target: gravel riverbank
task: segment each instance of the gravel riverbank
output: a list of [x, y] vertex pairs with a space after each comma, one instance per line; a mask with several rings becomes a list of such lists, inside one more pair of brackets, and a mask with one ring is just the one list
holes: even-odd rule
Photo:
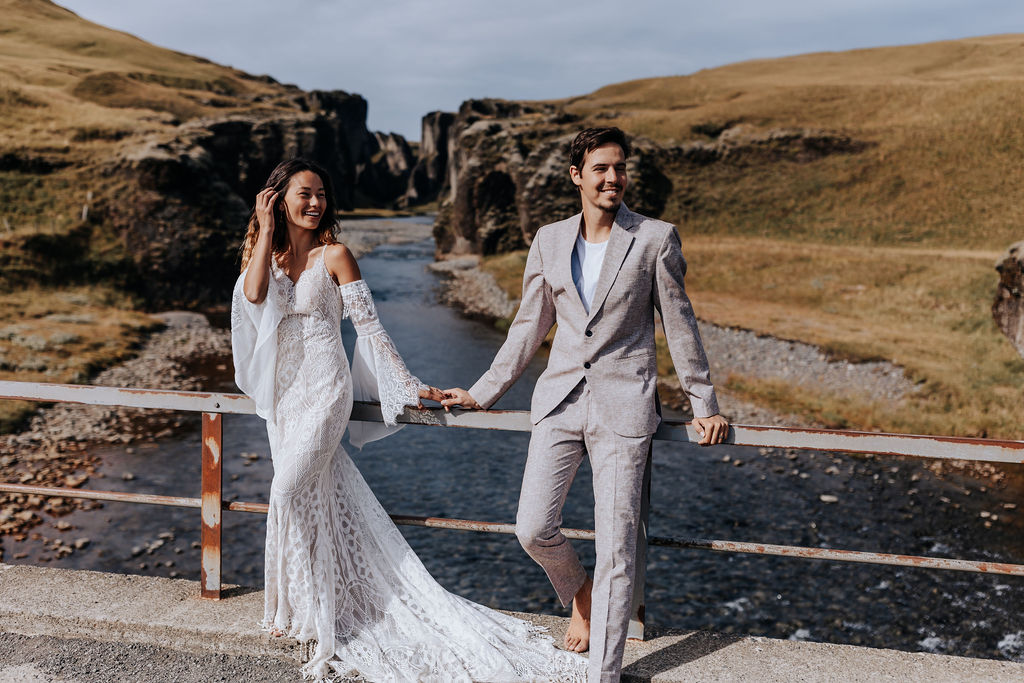
[[[72, 404], [57, 404], [37, 412], [23, 432], [0, 436], [0, 480], [41, 486], [82, 487], [95, 473], [97, 459], [89, 452], [92, 446], [104, 444], [128, 444], [139, 441], [152, 441], [172, 434], [196, 419], [188, 414], [153, 410]], [[197, 391], [203, 387], [191, 368], [206, 359], [228, 364], [230, 352], [229, 331], [212, 328], [204, 315], [185, 312], [169, 312], [156, 315], [165, 325], [163, 329], [150, 335], [135, 358], [104, 371], [90, 381], [96, 385]], [[57, 517], [76, 509], [96, 506], [92, 501], [12, 494], [0, 497], [0, 534], [10, 534], [20, 541], [31, 528], [42, 523], [41, 511]], [[90, 539], [53, 540], [55, 554], [68, 554], [88, 544]]]
[[421, 241], [432, 237], [433, 221], [432, 216], [416, 216], [403, 219], [344, 219], [340, 221], [340, 228], [336, 232], [338, 239], [349, 248], [357, 259], [382, 244], [396, 244]]
[[445, 284], [441, 296], [443, 302], [454, 307], [469, 316], [492, 322], [504, 318], [510, 318], [514, 315], [518, 302], [509, 298], [491, 275], [479, 269], [479, 256], [463, 256], [435, 262], [429, 266], [432, 271], [445, 277]]
[[[730, 375], [780, 381], [790, 386], [808, 389], [862, 402], [895, 405], [913, 395], [918, 389], [899, 366], [888, 362], [854, 362], [832, 359], [816, 346], [759, 334], [749, 330], [721, 327], [705, 321], [698, 321], [701, 335], [709, 360], [722, 414], [735, 424], [817, 428], [824, 426], [803, 415], [784, 414], [741, 399], [721, 387]], [[512, 318], [519, 302], [509, 298], [490, 274], [479, 269], [479, 256], [460, 256], [432, 264], [430, 269], [446, 277], [441, 300], [474, 318], [491, 321]], [[999, 484], [1007, 477], [1004, 469], [992, 463], [950, 460], [930, 460], [921, 464], [937, 474], [961, 472]], [[686, 417], [693, 415], [685, 393], [675, 377], [659, 379], [659, 395], [665, 407]]]

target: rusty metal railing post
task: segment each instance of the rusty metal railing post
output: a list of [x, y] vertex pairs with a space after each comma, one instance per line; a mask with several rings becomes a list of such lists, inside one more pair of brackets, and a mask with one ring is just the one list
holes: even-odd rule
[[648, 537], [648, 528], [650, 509], [651, 480], [652, 460], [652, 446], [649, 446], [645, 466], [641, 497], [641, 506], [637, 534], [634, 588], [631, 612], [632, 616], [627, 629], [627, 638], [637, 640], [644, 640], [645, 607], [645, 591]]
[[222, 563], [221, 559], [222, 481], [222, 452], [223, 434], [221, 414], [204, 412], [202, 418], [202, 434], [201, 533], [201, 594], [204, 599], [221, 599], [221, 575]]

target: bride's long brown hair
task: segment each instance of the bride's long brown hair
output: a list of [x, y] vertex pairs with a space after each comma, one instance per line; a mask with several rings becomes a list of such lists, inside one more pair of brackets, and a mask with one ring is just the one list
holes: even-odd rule
[[[336, 208], [331, 181], [326, 171], [316, 163], [304, 158], [294, 158], [281, 163], [272, 171], [263, 188], [273, 188], [278, 194], [274, 209], [275, 226], [272, 241], [271, 254], [276, 256], [287, 251], [287, 227], [283, 203], [283, 198], [292, 177], [299, 172], [308, 171], [315, 173], [320, 179], [323, 185], [325, 194], [325, 203], [314, 239], [316, 246], [338, 243], [333, 233], [336, 222]], [[248, 223], [247, 230], [241, 249], [241, 272], [245, 271], [251, 258], [259, 233], [259, 225], [254, 204]]]

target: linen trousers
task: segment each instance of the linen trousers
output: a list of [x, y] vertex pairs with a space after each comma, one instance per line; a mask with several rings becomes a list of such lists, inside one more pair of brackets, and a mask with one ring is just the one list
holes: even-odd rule
[[590, 657], [588, 680], [592, 683], [618, 682], [632, 601], [635, 574], [636, 546], [645, 468], [652, 436], [628, 437], [617, 434], [602, 422], [587, 383], [584, 379], [553, 411], [534, 426], [523, 481], [516, 523], [516, 534], [525, 550], [545, 571], [563, 606], [568, 606], [586, 579], [586, 573], [574, 548], [561, 531], [563, 506], [570, 487], [585, 454], [589, 455], [593, 474], [596, 562], [592, 595]]

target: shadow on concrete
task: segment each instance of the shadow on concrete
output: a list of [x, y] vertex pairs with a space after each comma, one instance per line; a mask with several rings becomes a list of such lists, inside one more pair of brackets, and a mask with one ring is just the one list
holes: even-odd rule
[[723, 648], [743, 640], [743, 636], [702, 631], [667, 631], [656, 633], [647, 640], [664, 639], [668, 644], [632, 662], [622, 670], [623, 681], [648, 681], [657, 675], [694, 661]]
[[223, 599], [240, 597], [248, 594], [262, 591], [262, 589], [260, 588], [244, 586], [230, 586], [222, 588], [221, 597]]

